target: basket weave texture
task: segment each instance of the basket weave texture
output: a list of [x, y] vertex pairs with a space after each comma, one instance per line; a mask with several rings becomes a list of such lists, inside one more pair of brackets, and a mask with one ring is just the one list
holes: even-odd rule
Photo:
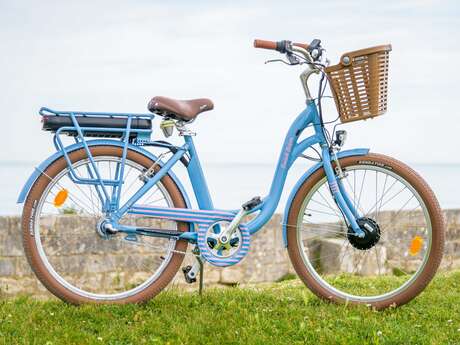
[[385, 113], [387, 109], [388, 81], [389, 53], [392, 50], [391, 45], [382, 45], [343, 54], [339, 64], [327, 67], [325, 71], [327, 74], [340, 118], [343, 123], [371, 118]]

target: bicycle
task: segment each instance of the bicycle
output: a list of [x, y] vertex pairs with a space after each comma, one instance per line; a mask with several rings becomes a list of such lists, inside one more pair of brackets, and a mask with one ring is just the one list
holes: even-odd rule
[[[388, 71], [390, 44], [346, 53], [337, 65], [330, 66], [320, 40], [314, 40], [309, 44], [255, 40], [254, 47], [274, 50], [286, 56], [285, 64], [306, 67], [300, 77], [306, 97], [306, 107], [293, 122], [285, 138], [269, 193], [265, 198], [254, 197], [235, 210], [221, 210], [214, 207], [193, 139], [194, 134], [188, 126], [199, 114], [214, 108], [210, 99], [178, 100], [165, 97], [155, 97], [149, 101], [149, 114], [102, 113], [40, 109], [44, 130], [54, 133], [53, 143], [57, 151], [37, 167], [21, 191], [18, 202], [24, 204], [22, 219], [24, 249], [33, 271], [48, 290], [61, 299], [72, 304], [93, 303], [142, 303], [155, 296], [169, 284], [180, 268], [185, 255], [189, 254], [196, 258], [193, 265], [183, 268], [186, 282], [195, 282], [204, 262], [219, 267], [231, 266], [241, 261], [249, 252], [251, 236], [263, 227], [276, 210], [289, 169], [298, 157], [313, 160], [315, 164], [305, 172], [291, 192], [285, 210], [282, 227], [283, 239], [293, 266], [300, 279], [320, 298], [339, 303], [367, 304], [378, 309], [405, 304], [420, 293], [433, 278], [442, 258], [444, 239], [444, 220], [437, 200], [427, 183], [413, 170], [398, 160], [360, 148], [342, 150], [347, 132], [337, 129], [331, 136], [323, 119], [321, 101], [328, 81], [342, 123], [382, 116], [387, 111]], [[181, 182], [170, 169], [180, 162], [187, 170], [198, 207], [194, 209]], [[162, 118], [160, 126], [166, 139], [176, 130], [184, 140], [184, 145], [174, 145], [164, 140], [152, 140], [152, 119], [157, 116]], [[320, 74], [317, 98], [311, 96], [308, 81], [312, 74]], [[71, 136], [76, 142], [67, 146], [63, 141], [64, 136]], [[147, 147], [161, 150], [161, 154], [155, 156]], [[314, 132], [305, 138], [300, 136], [307, 129]], [[304, 153], [311, 147], [318, 157]], [[194, 250], [186, 252], [190, 243]]]

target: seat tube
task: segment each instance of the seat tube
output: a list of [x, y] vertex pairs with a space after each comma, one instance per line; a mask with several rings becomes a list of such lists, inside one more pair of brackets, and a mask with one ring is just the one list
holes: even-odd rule
[[210, 210], [214, 209], [213, 203], [210, 195], [208, 187], [200, 162], [193, 140], [192, 136], [188, 135], [184, 135], [184, 138], [187, 145], [190, 157], [190, 161], [187, 167], [187, 169], [190, 180], [199, 208], [202, 209]]

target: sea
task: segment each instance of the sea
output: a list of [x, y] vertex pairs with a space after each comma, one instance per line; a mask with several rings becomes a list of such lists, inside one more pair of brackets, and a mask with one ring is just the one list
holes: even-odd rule
[[[276, 164], [262, 163], [208, 163], [202, 162], [204, 171], [215, 208], [224, 209], [238, 209], [241, 204], [255, 196], [262, 196], [268, 195]], [[413, 168], [427, 181], [437, 196], [442, 208], [447, 209], [460, 208], [460, 185], [456, 182], [460, 175], [460, 164], [408, 164]], [[22, 211], [22, 205], [16, 203], [21, 189], [36, 166], [37, 162], [0, 162], [0, 215], [19, 215]], [[293, 166], [289, 173], [280, 202], [276, 211], [282, 213], [289, 194], [298, 179], [312, 164], [302, 161]], [[183, 182], [190, 197], [195, 205], [192, 188], [188, 181], [185, 169], [181, 168], [175, 170], [176, 174]]]

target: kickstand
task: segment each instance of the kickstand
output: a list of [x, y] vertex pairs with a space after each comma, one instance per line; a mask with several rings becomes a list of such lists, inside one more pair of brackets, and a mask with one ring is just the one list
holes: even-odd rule
[[199, 279], [199, 295], [202, 296], [203, 287], [204, 283], [204, 275], [203, 277], [204, 269], [204, 265], [201, 259], [199, 258], [197, 258], [197, 259], [199, 263], [200, 274]]

